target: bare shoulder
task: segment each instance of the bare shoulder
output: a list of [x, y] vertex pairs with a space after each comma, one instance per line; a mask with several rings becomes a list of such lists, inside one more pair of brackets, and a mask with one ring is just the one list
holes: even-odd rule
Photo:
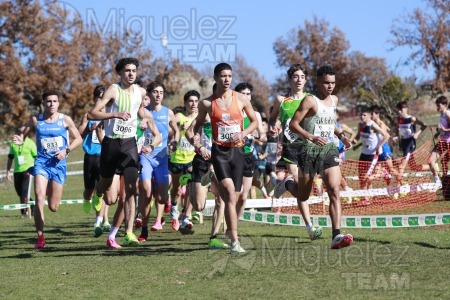
[[199, 107], [200, 105], [206, 108], [212, 107], [211, 106], [212, 96], [208, 96], [210, 97], [205, 98], [199, 102]]
[[146, 91], [143, 87], [139, 87], [139, 89], [141, 93], [142, 97], [145, 97], [146, 93]]
[[338, 103], [339, 100], [337, 96], [335, 95], [331, 95], [332, 98], [335, 103]]
[[278, 103], [282, 103], [283, 101], [286, 97], [283, 95], [278, 95], [277, 94], [276, 99]]

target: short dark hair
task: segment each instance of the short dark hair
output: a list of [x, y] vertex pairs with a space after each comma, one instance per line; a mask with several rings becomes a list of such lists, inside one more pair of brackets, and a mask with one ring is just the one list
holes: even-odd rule
[[401, 110], [403, 108], [407, 108], [408, 106], [408, 102], [406, 101], [402, 101], [398, 103], [396, 107], [397, 107], [398, 110]]
[[172, 111], [173, 111], [174, 114], [181, 113], [181, 114], [185, 114], [185, 107], [183, 106], [178, 106], [174, 107]]
[[187, 92], [186, 92], [184, 96], [184, 100], [185, 102], [188, 101], [191, 96], [194, 96], [198, 98], [199, 100], [200, 98], [200, 93], [195, 90], [191, 90]]
[[435, 101], [436, 106], [437, 105], [440, 104], [448, 105], [448, 98], [442, 95], [438, 97]]
[[94, 88], [93, 95], [94, 99], [100, 97], [101, 94], [105, 92], [105, 87], [102, 85], [98, 85]]
[[380, 107], [381, 106], [375, 105], [374, 105], [370, 107], [370, 111], [373, 113], [380, 114], [382, 110]]
[[304, 73], [306, 77], [309, 75], [309, 71], [307, 67], [305, 65], [299, 64], [294, 64], [287, 70], [287, 74], [288, 78], [292, 78], [293, 74], [298, 71], [300, 70]]
[[249, 89], [251, 93], [252, 91], [253, 93], [253, 85], [251, 83], [247, 82], [242, 82], [237, 85], [236, 86], [234, 89], [236, 92], [240, 92], [246, 89]]
[[123, 58], [118, 61], [115, 67], [115, 71], [118, 73], [126, 66], [124, 65], [133, 64], [137, 67], [135, 68], [139, 68], [140, 64], [138, 60], [138, 59], [130, 57], [125, 57], [127, 58]]
[[214, 71], [214, 76], [219, 76], [222, 71], [224, 70], [228, 70], [232, 71], [232, 67], [229, 64], [225, 63], [219, 63], [219, 64], [215, 66]]
[[46, 90], [42, 95], [42, 100], [46, 100], [47, 97], [51, 95], [56, 95], [59, 99], [61, 96], [61, 95], [59, 91], [54, 89], [49, 89], [51, 90]]
[[164, 92], [166, 91], [166, 89], [163, 83], [158, 81], [154, 81], [152, 82], [148, 85], [146, 91], [148, 92], [146, 93], [150, 93], [157, 87], [162, 87]]
[[318, 69], [317, 74], [317, 78], [320, 78], [325, 75], [335, 75], [336, 73], [332, 66], [330, 65], [323, 65]]

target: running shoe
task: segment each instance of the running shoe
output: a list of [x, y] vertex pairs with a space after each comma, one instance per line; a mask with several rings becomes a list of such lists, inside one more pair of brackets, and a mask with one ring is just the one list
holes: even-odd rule
[[159, 231], [163, 229], [161, 222], [157, 221], [156, 220], [153, 226], [151, 226], [151, 231]]
[[202, 176], [201, 180], [201, 184], [202, 186], [206, 186], [211, 183], [212, 179], [214, 175], [214, 170], [210, 168], [207, 173]]
[[171, 223], [172, 224], [172, 228], [174, 231], [178, 231], [180, 225], [179, 222], [178, 217], [179, 219], [179, 213], [176, 205], [174, 205], [171, 207], [170, 216], [172, 220]]
[[322, 227], [312, 226], [310, 230], [308, 231], [309, 235], [309, 236], [311, 240], [312, 241], [317, 239], [322, 235], [323, 231]]
[[92, 201], [92, 208], [97, 212], [99, 212], [101, 210], [103, 199], [103, 194], [102, 196], [98, 196], [97, 192], [94, 192], [94, 195]]
[[89, 200], [84, 200], [83, 205], [83, 210], [86, 214], [89, 213], [90, 213], [91, 209], [91, 201]]
[[142, 226], [142, 219], [139, 217], [137, 217], [134, 222], [134, 227], [137, 228], [141, 228]]
[[209, 248], [218, 249], [224, 249], [229, 248], [229, 245], [220, 241], [220, 240], [216, 238], [213, 238], [209, 240], [208, 245]]
[[289, 175], [285, 177], [282, 181], [277, 184], [274, 189], [274, 193], [273, 197], [278, 199], [279, 198], [287, 191], [286, 187], [286, 183], [289, 181], [294, 181], [294, 177], [293, 176], [289, 174]]
[[241, 253], [245, 253], [245, 250], [240, 246], [240, 242], [239, 241], [235, 241], [231, 244], [231, 248], [230, 253], [233, 254]]
[[148, 231], [147, 233], [141, 232], [140, 237], [139, 235], [138, 240], [139, 242], [143, 242], [147, 241], [148, 237]]
[[103, 230], [102, 227], [97, 225], [97, 226], [94, 227], [94, 237], [98, 237], [102, 235], [103, 234]]
[[172, 228], [174, 231], [178, 231], [180, 227], [180, 223], [178, 219], [172, 219], [171, 224]]
[[191, 230], [193, 226], [193, 224], [188, 218], [184, 218], [181, 223], [180, 225], [180, 229], [189, 230]]
[[108, 238], [107, 240], [107, 244], [108, 248], [113, 249], [118, 249], [123, 248], [118, 244], [117, 244], [114, 238]]
[[34, 247], [36, 250], [43, 249], [45, 247], [45, 243], [46, 244], [44, 235], [40, 235], [39, 237], [38, 235], [38, 239], [34, 246]]
[[137, 246], [139, 245], [139, 241], [138, 240], [134, 234], [135, 233], [129, 232], [124, 236], [123, 243], [123, 245], [126, 246]]
[[350, 234], [338, 234], [332, 241], [331, 245], [331, 249], [338, 249], [346, 247], [351, 245], [353, 241], [353, 236]]
[[111, 230], [111, 226], [110, 223], [106, 222], [104, 222], [103, 225], [103, 232], [109, 232]]

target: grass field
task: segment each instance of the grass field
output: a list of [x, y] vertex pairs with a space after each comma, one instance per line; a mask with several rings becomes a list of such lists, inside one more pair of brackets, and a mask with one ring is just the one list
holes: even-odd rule
[[[180, 299], [279, 299], [288, 298], [311, 299], [315, 298], [330, 299], [450, 299], [448, 278], [450, 246], [450, 228], [442, 226], [415, 228], [383, 229], [351, 229], [356, 241], [351, 247], [339, 250], [330, 250], [331, 230], [326, 228], [321, 239], [311, 242], [304, 228], [240, 222], [241, 245], [248, 251], [245, 255], [231, 256], [227, 250], [209, 250], [207, 244], [212, 220], [206, 218], [204, 225], [196, 224], [190, 234], [173, 232], [167, 224], [163, 232], [150, 233], [149, 241], [135, 248], [123, 248], [119, 250], [109, 250], [106, 246], [106, 234], [97, 239], [92, 236], [93, 214], [83, 214], [81, 205], [61, 205], [57, 214], [45, 209], [46, 223], [45, 231], [47, 246], [43, 251], [34, 251], [33, 247], [36, 237], [33, 221], [20, 217], [19, 211], [0, 211], [0, 264], [1, 268], [0, 299], [152, 299], [157, 298]], [[80, 199], [82, 195], [82, 176], [69, 176], [65, 186], [63, 199]], [[18, 203], [12, 184], [4, 182], [0, 184], [0, 204]], [[69, 156], [69, 161], [77, 161], [82, 159], [81, 149], [77, 149]], [[68, 170], [79, 170], [82, 165], [71, 165]], [[0, 161], [0, 165], [7, 165], [4, 156]], [[117, 241], [122, 242], [123, 231]]]
[[226, 299], [257, 298], [270, 299], [319, 297], [329, 299], [392, 299], [405, 298], [418, 299], [431, 298], [448, 299], [450, 295], [448, 280], [450, 237], [448, 228], [436, 227], [405, 229], [351, 230], [356, 240], [351, 247], [339, 250], [330, 250], [330, 229], [325, 229], [324, 238], [311, 242], [303, 228], [264, 225], [244, 222], [240, 223], [241, 241], [247, 252], [244, 256], [231, 256], [227, 250], [208, 250], [207, 245], [210, 226], [209, 218], [204, 225], [195, 225], [193, 234], [183, 234], [171, 231], [167, 225], [163, 232], [151, 233], [149, 241], [136, 248], [126, 248], [118, 251], [105, 248], [106, 237], [94, 238], [92, 232], [93, 217], [83, 213], [81, 205], [62, 205], [55, 215], [46, 210], [46, 249], [38, 252], [33, 250], [36, 235], [32, 221], [20, 217], [17, 211], [1, 212], [0, 217], [2, 228], [0, 233], [1, 249], [0, 255], [2, 274], [0, 286], [0, 299], [108, 299], [141, 299], [146, 298], [195, 299], [220, 298]]

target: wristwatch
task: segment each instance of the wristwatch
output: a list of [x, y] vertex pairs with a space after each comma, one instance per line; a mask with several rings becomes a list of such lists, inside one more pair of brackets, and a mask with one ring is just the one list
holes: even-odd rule
[[66, 150], [66, 156], [69, 155], [70, 151], [71, 151], [69, 147], [67, 147]]

